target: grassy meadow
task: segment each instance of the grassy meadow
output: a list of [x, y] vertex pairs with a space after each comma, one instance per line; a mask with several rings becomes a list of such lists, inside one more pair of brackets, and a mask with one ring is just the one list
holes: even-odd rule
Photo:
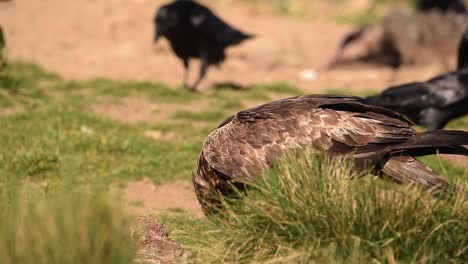
[[[150, 82], [116, 81], [102, 78], [86, 81], [69, 81], [36, 65], [14, 62], [8, 64], [0, 74], [0, 263], [133, 263], [138, 244], [130, 237], [129, 224], [134, 217], [124, 211], [119, 193], [109, 191], [111, 185], [125, 186], [126, 182], [146, 177], [158, 184], [179, 180], [189, 181], [203, 140], [216, 125], [234, 112], [277, 98], [302, 94], [299, 89], [283, 84], [267, 84], [248, 87], [244, 90], [214, 89], [202, 94], [189, 93], [183, 89]], [[270, 173], [263, 184], [253, 187], [246, 197], [227, 207], [226, 212], [207, 221], [185, 212], [173, 211], [157, 216], [170, 230], [170, 236], [192, 252], [190, 261], [204, 263], [210, 262], [325, 263], [411, 263], [440, 263], [443, 259], [453, 263], [462, 263], [468, 260], [468, 204], [462, 199], [438, 199], [369, 177], [353, 181], [345, 180], [349, 172], [347, 164], [317, 159], [306, 155], [282, 161], [276, 170]], [[436, 157], [422, 158], [429, 165], [466, 189], [468, 169]], [[131, 113], [117, 113], [114, 106], [131, 102], [147, 110], [140, 120], [126, 120]], [[468, 128], [468, 117], [451, 122], [449, 128]]]
[[[328, 14], [334, 21], [341, 23], [357, 25], [363, 25], [369, 23], [375, 22], [380, 18], [385, 15], [389, 8], [389, 4], [410, 10], [414, 8], [416, 4], [416, 0], [395, 0], [391, 1], [387, 0], [373, 0], [367, 1], [367, 8], [357, 12], [351, 8], [354, 2], [345, 0], [317, 1], [313, 4], [308, 0], [242, 0], [260, 11], [268, 10], [277, 14], [297, 19], [315, 18], [323, 14], [323, 7], [327, 8]], [[211, 0], [215, 2], [223, 0]], [[349, 11], [350, 7], [352, 11]]]

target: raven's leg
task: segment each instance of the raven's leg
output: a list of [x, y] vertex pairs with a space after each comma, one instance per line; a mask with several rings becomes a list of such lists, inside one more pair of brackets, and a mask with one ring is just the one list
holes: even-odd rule
[[183, 60], [184, 68], [183, 83], [183, 87], [188, 89], [189, 88], [188, 83], [189, 64], [188, 58], [184, 58]]
[[202, 58], [201, 63], [200, 69], [200, 73], [198, 78], [194, 84], [190, 89], [192, 91], [197, 91], [197, 88], [198, 86], [205, 76], [208, 68], [208, 63], [206, 59]]
[[392, 68], [392, 73], [391, 71], [390, 76], [388, 80], [387, 79], [388, 85], [392, 86], [396, 84], [400, 76], [400, 69], [398, 68]]

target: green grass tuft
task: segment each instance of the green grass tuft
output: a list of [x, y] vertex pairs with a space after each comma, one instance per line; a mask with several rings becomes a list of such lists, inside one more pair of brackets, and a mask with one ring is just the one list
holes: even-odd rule
[[439, 199], [424, 193], [407, 188], [396, 188], [389, 191], [381, 187], [378, 180], [361, 179], [349, 181], [350, 167], [346, 162], [313, 157], [306, 155], [298, 158], [290, 158], [278, 164], [277, 169], [268, 174], [264, 181], [251, 190], [240, 200], [234, 201], [233, 205], [226, 204], [225, 213], [213, 217], [211, 224], [203, 224], [195, 219], [188, 218], [183, 221], [173, 221], [169, 218], [166, 222], [174, 229], [172, 235], [197, 254], [201, 263], [205, 261], [250, 263], [255, 262], [282, 263], [380, 263], [396, 261], [406, 263], [412, 262], [441, 263], [462, 263], [467, 260], [468, 202], [460, 196], [455, 199]]
[[56, 82], [60, 80], [60, 76], [46, 72], [36, 65], [23, 63], [8, 63], [6, 67], [0, 72], [0, 107], [6, 107], [18, 105], [27, 106], [33, 106], [38, 103], [48, 99], [48, 97], [45, 92], [41, 90], [41, 86], [52, 82]]
[[77, 91], [91, 89], [94, 94], [102, 96], [129, 97], [129, 96], [144, 97], [151, 99], [156, 102], [176, 102], [181, 103], [190, 101], [199, 98], [200, 96], [181, 88], [172, 88], [164, 84], [141, 81], [116, 81], [104, 78], [97, 78], [90, 81], [81, 82], [75, 81], [70, 81], [62, 83], [58, 88], [64, 91]]
[[348, 15], [344, 15], [344, 14], [336, 16], [336, 21], [345, 24], [349, 24], [358, 26], [362, 26], [377, 23], [380, 19], [381, 21], [381, 16], [371, 9], [372, 10], [368, 10], [361, 12], [357, 14]]
[[460, 117], [449, 122], [446, 127], [445, 129], [460, 129], [460, 128], [464, 129], [468, 129], [468, 116], [465, 115], [464, 117]]
[[6, 264], [21, 263], [27, 264], [31, 263], [133, 263], [136, 249], [135, 244], [130, 237], [129, 226], [127, 219], [117, 204], [111, 204], [101, 191], [93, 189], [74, 188], [73, 183], [69, 186], [62, 186], [61, 190], [51, 195], [43, 188], [38, 185], [27, 182], [6, 182], [2, 180], [0, 188], [0, 263]]

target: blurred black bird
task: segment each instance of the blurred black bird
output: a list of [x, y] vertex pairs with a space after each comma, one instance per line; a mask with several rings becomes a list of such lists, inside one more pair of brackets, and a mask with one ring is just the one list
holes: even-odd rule
[[3, 51], [6, 45], [5, 37], [4, 36], [2, 27], [0, 24], [0, 69], [2, 69], [6, 64], [6, 60], [4, 56]]
[[455, 57], [459, 38], [468, 26], [468, 17], [465, 4], [462, 0], [421, 0], [417, 2], [416, 12], [409, 12], [402, 10], [394, 10], [377, 22], [360, 26], [345, 36], [332, 59], [329, 66], [333, 68], [357, 62], [361, 62], [390, 67], [397, 71], [402, 65], [414, 65], [431, 63], [436, 61], [449, 70], [449, 58]]
[[419, 0], [416, 7], [418, 11], [429, 11], [435, 9], [445, 12], [453, 12], [461, 14], [466, 14], [467, 10], [465, 4], [463, 0]]
[[5, 46], [5, 40], [2, 27], [0, 24], [0, 50], [2, 50]]
[[457, 65], [457, 69], [460, 70], [467, 67], [468, 65], [468, 30], [466, 30], [462, 36], [458, 49]]
[[[161, 37], [167, 38], [174, 52], [182, 61], [185, 69], [183, 82], [183, 86], [195, 92], [199, 84], [206, 74], [209, 65], [217, 65], [225, 60], [225, 49], [229, 46], [238, 44], [245, 40], [253, 37], [253, 35], [245, 34], [226, 23], [219, 18], [209, 9], [194, 1], [186, 0], [178, 0], [159, 8], [154, 19], [155, 27], [155, 33], [154, 38], [155, 42]], [[187, 86], [187, 82], [190, 58], [199, 58], [201, 62], [199, 77], [191, 87]]]
[[379, 95], [369, 97], [364, 101], [368, 104], [384, 107], [401, 113], [417, 124], [425, 127], [430, 130], [442, 129], [450, 120], [468, 114], [468, 29], [463, 35], [458, 48], [458, 70], [435, 77], [425, 82], [418, 82], [401, 85], [389, 88]]

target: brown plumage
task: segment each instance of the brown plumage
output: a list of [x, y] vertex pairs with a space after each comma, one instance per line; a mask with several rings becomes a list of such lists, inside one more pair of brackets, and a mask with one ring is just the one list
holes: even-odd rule
[[412, 157], [415, 156], [433, 154], [437, 152], [468, 155], [468, 149], [462, 146], [468, 144], [468, 133], [460, 131], [439, 131], [416, 133], [406, 119], [398, 113], [382, 108], [361, 103], [362, 98], [346, 96], [306, 95], [272, 102], [240, 112], [226, 120], [205, 139], [198, 162], [198, 166], [193, 178], [193, 182], [197, 196], [205, 212], [209, 214], [211, 206], [215, 203], [213, 195], [217, 192], [228, 196], [231, 191], [231, 183], [241, 188], [244, 182], [251, 182], [271, 167], [276, 159], [291, 150], [308, 147], [335, 156], [345, 156], [354, 158], [358, 169], [372, 172], [377, 175], [386, 175], [401, 183], [411, 181], [427, 189], [433, 188], [443, 191], [449, 190], [448, 182]]

